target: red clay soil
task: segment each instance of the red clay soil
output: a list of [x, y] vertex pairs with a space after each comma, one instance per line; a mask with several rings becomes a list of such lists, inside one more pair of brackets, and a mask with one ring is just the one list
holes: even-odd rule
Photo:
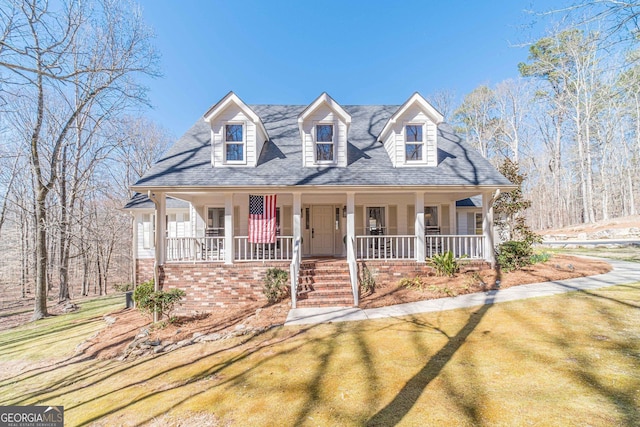
[[[423, 288], [401, 286], [400, 282], [380, 284], [376, 285], [374, 292], [362, 296], [360, 302], [360, 308], [374, 308], [403, 303], [459, 295], [496, 289], [503, 289], [519, 285], [602, 274], [611, 270], [611, 266], [606, 262], [564, 255], [554, 255], [549, 261], [532, 265], [521, 270], [501, 273], [495, 270], [488, 270], [460, 273], [453, 277], [439, 277], [432, 275], [419, 277]], [[498, 280], [499, 286], [495, 285]]]

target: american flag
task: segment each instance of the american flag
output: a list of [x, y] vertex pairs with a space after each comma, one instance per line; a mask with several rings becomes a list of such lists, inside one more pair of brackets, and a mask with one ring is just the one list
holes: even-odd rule
[[276, 195], [269, 195], [263, 196], [249, 195], [249, 234], [248, 239], [250, 243], [275, 243], [276, 239]]

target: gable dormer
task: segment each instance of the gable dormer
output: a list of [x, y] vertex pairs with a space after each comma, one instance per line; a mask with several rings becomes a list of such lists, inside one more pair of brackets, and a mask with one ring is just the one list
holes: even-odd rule
[[229, 92], [226, 96], [215, 105], [204, 115], [204, 120], [211, 125], [211, 141], [212, 145], [211, 160], [213, 167], [255, 167], [264, 144], [268, 139], [268, 135], [260, 117], [233, 92]]
[[378, 138], [383, 144], [388, 153], [394, 167], [421, 166], [437, 166], [437, 127], [443, 120], [443, 116], [420, 95], [416, 92], [392, 115], [383, 128]]
[[351, 116], [325, 92], [323, 93], [298, 116], [298, 124], [302, 142], [303, 166], [309, 167], [318, 166], [328, 166], [347, 167], [347, 149], [348, 133], [351, 122]]

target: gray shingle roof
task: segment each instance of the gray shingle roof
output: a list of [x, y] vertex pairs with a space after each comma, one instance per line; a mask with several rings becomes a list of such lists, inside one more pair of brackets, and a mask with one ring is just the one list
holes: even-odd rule
[[236, 187], [255, 186], [259, 187], [278, 186], [435, 186], [511, 186], [510, 182], [474, 149], [462, 141], [454, 132], [451, 126], [444, 124], [438, 125], [438, 167], [404, 167], [394, 168], [382, 143], [376, 140], [387, 119], [397, 110], [398, 106], [342, 106], [353, 117], [348, 140], [348, 167], [302, 167], [302, 144], [297, 121], [298, 116], [307, 106], [267, 105], [251, 105], [252, 109], [261, 117], [270, 138], [263, 148], [256, 168], [240, 167], [212, 168], [210, 140], [211, 133], [209, 124], [200, 119], [177, 141], [164, 157], [153, 166], [134, 186], [140, 191], [146, 187]]
[[[155, 209], [155, 204], [150, 200], [146, 194], [136, 193], [132, 197], [124, 207], [124, 209]], [[166, 197], [166, 208], [171, 209], [188, 208], [189, 204], [188, 202], [170, 197]]]
[[456, 201], [456, 205], [458, 207], [482, 207], [482, 197], [480, 196], [474, 196], [472, 197]]

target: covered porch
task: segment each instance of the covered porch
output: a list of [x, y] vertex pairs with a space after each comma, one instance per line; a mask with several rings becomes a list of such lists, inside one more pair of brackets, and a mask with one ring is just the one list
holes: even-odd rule
[[[342, 193], [312, 192], [277, 192], [276, 231], [275, 243], [251, 243], [248, 235], [248, 195], [258, 193], [254, 191], [227, 193], [200, 193], [150, 192], [149, 196], [156, 206], [155, 225], [156, 234], [155, 257], [159, 264], [189, 262], [216, 262], [230, 264], [238, 262], [280, 262], [293, 260], [295, 251], [300, 258], [316, 256], [328, 256], [350, 259], [350, 249], [354, 260], [411, 260], [421, 263], [436, 254], [451, 251], [455, 257], [493, 262], [493, 217], [491, 208], [494, 192], [488, 191], [482, 192], [482, 224], [477, 224], [472, 235], [467, 228], [458, 230], [456, 201], [478, 194], [469, 191], [447, 192], [422, 191], [406, 192], [386, 192], [378, 191], [350, 191]], [[181, 233], [174, 232], [181, 226], [159, 219], [166, 217], [166, 196], [189, 202], [189, 225], [184, 225]]]
[[[367, 190], [357, 189], [342, 192], [314, 190], [306, 191], [277, 192], [276, 234], [274, 243], [252, 243], [248, 237], [249, 195], [261, 194], [251, 190], [228, 192], [149, 192], [148, 196], [155, 203], [155, 258], [157, 266], [202, 265], [212, 266], [251, 265], [276, 266], [289, 265], [292, 305], [296, 307], [301, 261], [306, 258], [322, 256], [344, 259], [349, 271], [349, 281], [353, 296], [353, 305], [358, 306], [358, 263], [366, 261], [389, 262], [408, 262], [414, 265], [425, 265], [426, 259], [447, 251], [452, 251], [455, 257], [494, 263], [492, 206], [495, 191], [485, 190], [479, 193], [482, 198], [482, 213], [481, 234], [468, 234], [468, 229], [458, 230], [456, 201], [479, 194], [477, 189], [434, 190], [394, 191], [374, 189]], [[162, 218], [166, 218], [166, 196], [189, 202], [189, 223], [184, 225], [182, 235], [173, 231], [181, 228]]]

